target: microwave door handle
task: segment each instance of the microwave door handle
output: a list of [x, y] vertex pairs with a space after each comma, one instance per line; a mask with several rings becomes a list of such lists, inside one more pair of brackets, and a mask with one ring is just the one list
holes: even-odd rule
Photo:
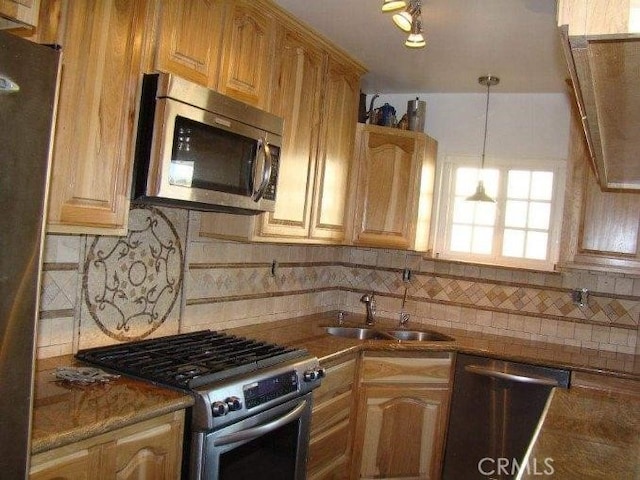
[[283, 416], [273, 421], [260, 426], [243, 430], [219, 437], [214, 440], [214, 446], [222, 446], [253, 439], [259, 437], [275, 430], [301, 417], [307, 406], [307, 401], [306, 399], [292, 410]]
[[264, 140], [260, 140], [258, 146], [255, 159], [256, 165], [259, 157], [262, 153], [264, 157], [263, 168], [259, 187], [255, 190], [252, 197], [255, 202], [259, 201], [262, 197], [270, 180], [272, 169], [272, 159], [269, 144]]

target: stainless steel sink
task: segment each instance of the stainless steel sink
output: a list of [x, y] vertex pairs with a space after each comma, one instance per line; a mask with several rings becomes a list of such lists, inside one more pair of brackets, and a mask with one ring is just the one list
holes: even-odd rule
[[435, 331], [425, 330], [382, 330], [375, 328], [344, 326], [326, 326], [325, 329], [327, 333], [331, 335], [362, 340], [389, 340], [412, 341], [453, 341], [453, 338]]
[[385, 332], [399, 340], [408, 341], [453, 341], [453, 338], [441, 333], [433, 331], [423, 330], [394, 330]]
[[362, 340], [369, 339], [384, 339], [388, 340], [393, 338], [388, 335], [386, 335], [382, 332], [374, 329], [359, 327], [332, 326], [324, 328], [328, 333], [335, 336], [358, 339]]

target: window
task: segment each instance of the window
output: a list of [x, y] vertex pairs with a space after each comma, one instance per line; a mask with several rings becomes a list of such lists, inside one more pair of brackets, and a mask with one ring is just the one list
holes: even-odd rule
[[[564, 184], [564, 161], [536, 160], [505, 162], [494, 161], [481, 172], [476, 157], [448, 157], [444, 167], [438, 231], [435, 251], [440, 258], [452, 259], [538, 269], [551, 270], [557, 258], [562, 202], [559, 185]], [[481, 174], [486, 193], [497, 202], [473, 202], [465, 200], [475, 192]]]

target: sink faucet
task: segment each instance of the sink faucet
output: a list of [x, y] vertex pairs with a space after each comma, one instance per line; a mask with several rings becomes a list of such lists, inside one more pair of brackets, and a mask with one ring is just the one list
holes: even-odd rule
[[366, 304], [366, 325], [371, 326], [375, 324], [375, 318], [374, 318], [376, 306], [373, 292], [362, 295], [360, 301]]

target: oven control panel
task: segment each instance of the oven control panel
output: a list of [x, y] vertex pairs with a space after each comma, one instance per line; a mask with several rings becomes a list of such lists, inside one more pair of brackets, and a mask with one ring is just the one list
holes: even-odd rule
[[243, 389], [245, 404], [249, 409], [278, 398], [298, 390], [298, 375], [294, 370], [288, 372], [262, 380], [245, 385]]

